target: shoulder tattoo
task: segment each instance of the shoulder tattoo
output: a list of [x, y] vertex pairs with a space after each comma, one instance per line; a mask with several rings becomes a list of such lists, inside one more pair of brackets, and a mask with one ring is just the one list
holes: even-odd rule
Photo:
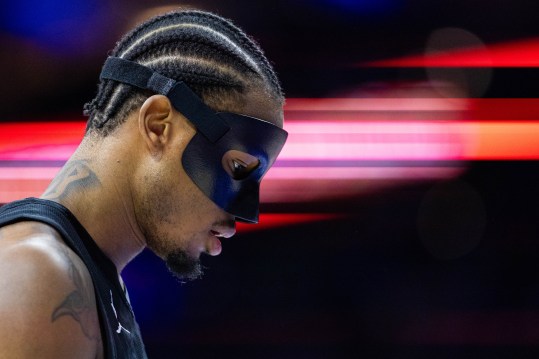
[[88, 188], [100, 186], [100, 182], [98, 178], [91, 168], [88, 166], [88, 162], [84, 160], [73, 160], [66, 164], [60, 171], [54, 179], [42, 197], [51, 200], [61, 200], [73, 191], [79, 190], [82, 188]]
[[84, 279], [79, 269], [70, 257], [70, 255], [64, 247], [62, 253], [66, 260], [69, 266], [69, 277], [76, 288], [65, 297], [63, 301], [53, 311], [51, 317], [51, 322], [54, 322], [63, 316], [70, 317], [79, 323], [81, 330], [88, 339], [100, 342], [101, 338], [97, 312], [94, 300], [93, 287], [92, 282]]

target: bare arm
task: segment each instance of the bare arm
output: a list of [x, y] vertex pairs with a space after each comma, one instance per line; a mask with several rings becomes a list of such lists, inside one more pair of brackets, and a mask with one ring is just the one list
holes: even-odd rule
[[0, 357], [19, 358], [94, 358], [102, 357], [102, 345], [93, 287], [89, 273], [82, 262], [58, 237], [57, 233], [45, 225], [31, 222], [25, 222], [0, 229]]

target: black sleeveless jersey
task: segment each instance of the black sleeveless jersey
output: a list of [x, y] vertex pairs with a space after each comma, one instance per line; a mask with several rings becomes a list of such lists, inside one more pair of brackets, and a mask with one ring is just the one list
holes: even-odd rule
[[51, 226], [62, 236], [65, 242], [82, 260], [86, 266], [91, 276], [95, 292], [105, 356], [106, 359], [127, 358], [147, 358], [138, 325], [126, 294], [122, 288], [115, 265], [99, 248], [74, 215], [65, 207], [55, 202], [34, 198], [30, 198], [10, 203], [0, 208], [0, 227], [22, 221], [28, 220], [41, 222]]

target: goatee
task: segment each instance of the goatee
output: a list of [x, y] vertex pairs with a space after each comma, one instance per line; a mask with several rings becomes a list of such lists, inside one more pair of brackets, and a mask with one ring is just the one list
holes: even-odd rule
[[165, 262], [168, 268], [172, 274], [182, 281], [192, 281], [201, 278], [203, 274], [203, 267], [200, 262], [199, 258], [193, 258], [183, 251], [177, 250], [167, 255]]

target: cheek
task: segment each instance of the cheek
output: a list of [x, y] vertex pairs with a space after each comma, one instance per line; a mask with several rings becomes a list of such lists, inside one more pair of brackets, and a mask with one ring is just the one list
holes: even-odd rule
[[167, 237], [169, 241], [173, 241], [176, 246], [185, 247], [189, 245], [189, 240], [201, 233], [208, 227], [207, 223], [211, 213], [211, 204], [187, 176], [184, 172], [179, 174], [175, 174], [167, 177], [165, 182], [155, 183], [153, 192], [150, 199], [155, 203], [148, 204], [153, 207], [152, 214], [154, 222], [158, 224], [157, 230], [162, 233], [162, 237]]
[[196, 186], [182, 168], [180, 163], [161, 163], [145, 169], [139, 181], [137, 202], [135, 203], [137, 220], [149, 247], [161, 257], [173, 250], [182, 249], [191, 253], [196, 253], [203, 249], [205, 241], [213, 223], [218, 219], [223, 217], [220, 209], [204, 195], [200, 189]]
[[153, 246], [162, 245], [170, 240], [167, 227], [174, 225], [173, 221], [179, 208], [175, 195], [168, 188], [165, 184], [167, 180], [166, 174], [161, 172], [158, 168], [145, 169], [143, 176], [139, 177], [137, 189], [133, 199], [135, 208], [135, 213], [137, 222], [149, 246]]
[[181, 187], [176, 194], [175, 198], [179, 207], [174, 220], [179, 227], [176, 227], [177, 231], [179, 228], [183, 234], [190, 234], [199, 232], [206, 227], [206, 222], [208, 221], [209, 209], [207, 205], [206, 199], [200, 191], [190, 180], [186, 179]]

